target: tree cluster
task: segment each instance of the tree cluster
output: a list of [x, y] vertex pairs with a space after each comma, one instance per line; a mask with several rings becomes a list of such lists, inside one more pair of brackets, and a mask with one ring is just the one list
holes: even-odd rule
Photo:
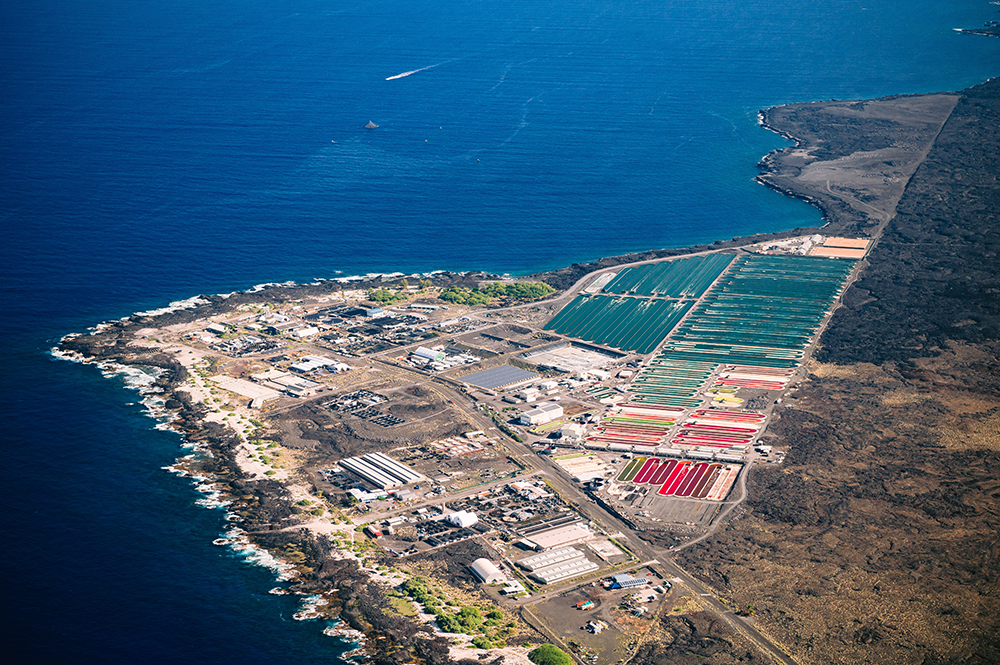
[[511, 300], [526, 301], [542, 298], [554, 292], [554, 288], [543, 282], [519, 282], [508, 284], [493, 282], [476, 288], [470, 288], [454, 286], [443, 290], [439, 297], [443, 300], [457, 304], [476, 305], [488, 304], [493, 298], [506, 298]]
[[510, 630], [515, 627], [513, 623], [503, 625], [504, 615], [499, 609], [492, 609], [483, 614], [483, 610], [475, 606], [459, 606], [454, 600], [446, 600], [443, 594], [439, 596], [428, 589], [426, 581], [422, 578], [412, 578], [407, 580], [400, 586], [400, 590], [416, 602], [421, 604], [426, 612], [434, 616], [441, 630], [451, 633], [459, 633], [478, 636], [473, 639], [473, 645], [485, 649], [505, 647], [503, 636], [509, 635]]

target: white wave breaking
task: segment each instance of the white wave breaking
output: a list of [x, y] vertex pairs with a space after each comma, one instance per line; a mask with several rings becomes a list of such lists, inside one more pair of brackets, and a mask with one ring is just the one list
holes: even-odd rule
[[[204, 299], [199, 296], [195, 296], [187, 299], [175, 301], [170, 303], [164, 307], [146, 311], [136, 312], [133, 316], [156, 316], [177, 311], [194, 308], [200, 305], [207, 304], [211, 302]], [[125, 317], [126, 320], [131, 317]]]

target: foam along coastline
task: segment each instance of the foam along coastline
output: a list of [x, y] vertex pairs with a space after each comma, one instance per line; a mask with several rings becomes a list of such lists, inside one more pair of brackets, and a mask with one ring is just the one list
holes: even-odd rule
[[[94, 364], [105, 378], [115, 377], [122, 381], [123, 387], [139, 392], [145, 415], [156, 421], [155, 429], [175, 432], [181, 436], [180, 449], [191, 451], [178, 457], [173, 464], [161, 468], [180, 477], [189, 479], [195, 491], [201, 494], [193, 503], [206, 510], [225, 510], [225, 521], [232, 525], [211, 542], [224, 546], [238, 559], [246, 564], [263, 568], [273, 572], [275, 581], [290, 584], [300, 581], [300, 573], [295, 565], [284, 560], [253, 541], [247, 531], [236, 525], [245, 519], [230, 509], [234, 502], [222, 485], [223, 479], [201, 471], [199, 464], [214, 456], [210, 446], [188, 441], [183, 431], [174, 424], [180, 419], [177, 414], [165, 408], [162, 396], [164, 389], [156, 383], [165, 374], [161, 368], [148, 365], [128, 365], [111, 361], [99, 361], [73, 350], [62, 349], [57, 346], [49, 350], [53, 358], [80, 364]], [[308, 593], [279, 587], [271, 590], [272, 594], [302, 596], [300, 608], [292, 617], [298, 621], [327, 619], [323, 612], [332, 602], [339, 588], [320, 593]], [[217, 414], [209, 413], [202, 416], [203, 422], [216, 422], [232, 430], [248, 448], [237, 452], [233, 460], [249, 478], [267, 478], [265, 466], [250, 459], [246, 433], [235, 421], [225, 421]], [[343, 661], [365, 655], [367, 639], [364, 633], [338, 620], [327, 625], [321, 633], [339, 640], [352, 649], [340, 656]], [[329, 537], [334, 533], [353, 531], [353, 525], [342, 527], [314, 521], [300, 526], [318, 535]], [[199, 298], [191, 298], [154, 311], [157, 316], [192, 308], [209, 302]], [[176, 389], [188, 392], [197, 403], [208, 397], [207, 386], [199, 386], [196, 381], [195, 385], [180, 384]], [[376, 571], [363, 568], [353, 552], [334, 552], [334, 559], [354, 559], [371, 582], [381, 578]], [[192, 370], [201, 358], [180, 356], [181, 361], [192, 376], [197, 376]], [[153, 347], [162, 351], [171, 349], [145, 340], [134, 340], [131, 345]], [[113, 323], [101, 323], [89, 330], [91, 336], [112, 328]], [[86, 335], [71, 332], [60, 339], [60, 344]], [[256, 286], [251, 292], [259, 292], [271, 284]], [[149, 313], [139, 312], [135, 316], [148, 317]], [[279, 286], [292, 286], [295, 282], [285, 282]], [[121, 321], [128, 321], [132, 317], [123, 317]]]
[[[138, 328], [149, 323], [141, 319], [157, 316], [168, 317], [167, 321], [203, 319], [217, 312], [218, 302], [199, 297], [173, 302], [168, 307], [137, 313], [118, 322], [98, 324], [90, 335], [95, 335], [116, 326], [134, 337], [126, 345], [110, 333], [101, 343], [72, 345], [86, 335], [74, 334], [65, 336], [51, 353], [53, 357], [89, 364], [95, 362], [106, 376], [121, 375], [126, 386], [140, 391], [148, 415], [158, 421], [157, 427], [171, 429], [185, 436], [176, 422], [180, 416], [164, 407], [161, 369], [143, 370], [128, 364], [88, 356], [76, 349], [82, 349], [121, 358], [123, 353], [135, 365], [149, 366], [155, 363], [149, 350], [159, 351], [173, 365], [180, 364], [190, 371], [198, 361], [199, 355], [179, 354], [180, 345], [145, 339]], [[202, 472], [198, 464], [215, 452], [209, 445], [189, 442], [186, 437], [181, 447], [193, 451], [181, 457], [167, 469], [183, 477], [189, 477], [202, 497], [196, 503], [204, 508], [225, 510], [227, 522], [237, 522], [243, 518], [233, 510], [233, 502], [226, 494], [227, 479]], [[272, 569], [279, 581], [296, 582], [302, 578], [296, 566], [275, 556], [266, 549], [255, 544], [245, 529], [233, 525], [214, 541], [218, 544], [228, 547], [246, 562]], [[220, 456], [232, 454], [233, 462], [250, 480], [265, 480], [263, 468], [246, 456], [247, 429], [238, 425], [246, 412], [237, 412], [238, 418], [228, 419], [220, 414], [206, 413], [188, 408], [184, 425], [214, 423], [235, 432], [241, 442], [239, 447], [221, 452]], [[304, 594], [303, 606], [296, 618], [302, 620], [320, 619], [335, 590]], [[354, 528], [317, 519], [293, 525], [333, 542], [333, 534], [353, 537]], [[304, 285], [303, 292], [332, 283], [359, 283], [358, 288], [367, 283], [374, 287], [400, 273], [371, 273], [365, 276], [340, 277]], [[193, 397], [193, 404], [203, 404], [208, 388], [195, 377], [192, 384], [166, 382], [174, 392], [184, 391]], [[233, 301], [233, 295], [262, 294], [261, 298], [272, 298], [267, 289], [296, 289], [294, 282], [260, 284], [241, 294], [228, 294], [216, 298]], [[378, 572], [363, 566], [358, 560], [357, 572], [372, 581], [383, 580]], [[342, 637], [349, 634], [336, 623], [322, 632]], [[282, 490], [296, 499], [296, 488], [281, 484]], [[391, 77], [399, 78], [432, 68], [433, 66]], [[341, 557], [356, 559], [350, 551], [340, 550]], [[230, 312], [238, 305], [230, 302], [222, 310]], [[684, 250], [678, 250], [674, 256], [681, 256]], [[573, 269], [588, 268], [584, 264]], [[190, 311], [205, 307], [204, 311]], [[169, 317], [186, 311], [178, 317]]]
[[210, 301], [206, 300], [200, 296], [196, 296], [186, 299], [172, 302], [164, 307], [140, 312], [136, 312], [133, 316], [140, 316], [153, 317], [169, 313], [187, 309], [192, 309], [200, 305], [209, 304]]
[[[78, 353], [63, 350], [56, 347], [49, 352], [55, 358], [82, 364], [95, 364], [105, 378], [117, 377], [121, 380], [124, 388], [137, 391], [142, 397], [141, 403], [147, 416], [157, 421], [155, 429], [180, 433], [173, 424], [178, 418], [174, 413], [164, 408], [164, 402], [160, 395], [164, 390], [155, 384], [162, 372], [159, 368], [147, 366], [134, 366], [105, 361], [97, 362]], [[172, 464], [162, 468], [181, 477], [189, 478], [195, 490], [202, 495], [193, 502], [204, 509], [226, 509], [233, 503], [217, 484], [218, 479], [191, 469], [206, 455], [212, 455], [211, 451], [205, 446], [185, 441], [182, 434], [181, 448], [194, 451], [180, 457]], [[296, 578], [295, 566], [277, 558], [268, 551], [251, 542], [246, 531], [238, 527], [231, 527], [212, 543], [229, 546], [232, 552], [246, 563], [271, 570], [277, 581], [288, 582]], [[225, 519], [230, 523], [242, 521], [242, 517], [228, 510]], [[154, 311], [168, 313], [187, 307], [172, 307]], [[61, 342], [81, 335], [71, 334], [62, 338]], [[317, 607], [323, 604], [317, 602], [311, 607]], [[185, 303], [196, 299], [187, 299]]]
[[[158, 396], [163, 390], [154, 384], [161, 373], [157, 368], [131, 366], [110, 362], [97, 362], [97, 366], [105, 378], [118, 377], [125, 388], [136, 391], [144, 397], [141, 401], [146, 415], [157, 421], [156, 429], [167, 431], [178, 431], [171, 424], [177, 420], [177, 416], [163, 407], [164, 401]], [[205, 454], [211, 454], [206, 447], [184, 441], [181, 447], [194, 450], [194, 452], [178, 458], [174, 464], [163, 468], [181, 477], [190, 478], [195, 490], [203, 495], [195, 500], [195, 504], [206, 509], [225, 509], [233, 502], [227, 499], [212, 477], [192, 471], [191, 467]], [[213, 542], [230, 546], [231, 550], [248, 563], [272, 570], [277, 580], [286, 582], [294, 579], [294, 566], [279, 560], [266, 550], [252, 543], [244, 530], [234, 526]], [[50, 352], [53, 357], [90, 365], [93, 361], [79, 354], [55, 348]], [[241, 517], [234, 513], [227, 513], [226, 520], [230, 522], [241, 521]]]
[[[162, 323], [146, 321], [146, 315], [137, 315], [138, 319], [127, 316], [122, 323], [101, 324], [92, 334], [122, 326], [133, 335], [124, 348], [136, 351], [135, 362], [140, 363], [154, 351], [185, 368], [189, 381], [176, 381], [170, 389], [176, 394], [182, 392], [189, 394], [191, 405], [205, 405], [211, 396], [209, 372], [198, 372], [208, 353], [180, 343], [150, 338]], [[183, 422], [186, 429], [193, 426], [191, 418], [205, 425], [213, 424], [225, 428], [239, 443], [228, 452], [217, 451], [222, 457], [229, 456], [247, 480], [266, 482], [270, 479], [278, 481], [291, 502], [309, 497], [308, 489], [285, 482], [288, 478], [285, 470], [276, 471], [251, 458], [254, 452], [249, 441], [250, 427], [240, 424], [250, 419], [251, 413], [244, 405], [236, 405], [233, 411], [216, 412], [202, 409]], [[165, 469], [191, 480], [200, 496], [194, 503], [206, 509], [225, 510], [228, 522], [242, 521], [227, 490], [227, 479], [202, 471], [201, 464], [217, 452], [209, 445], [189, 442], [185, 437], [182, 447], [191, 451]], [[184, 438], [187, 431], [175, 424], [179, 417], [163, 407], [163, 388], [157, 382], [168, 373], [162, 368], [142, 369], [116, 362], [100, 361], [96, 363], [106, 376], [121, 374], [127, 386], [143, 393], [147, 414], [158, 421], [157, 427], [176, 431]], [[296, 565], [282, 559], [280, 550], [274, 553], [256, 543], [244, 528], [233, 524], [212, 542], [228, 549], [244, 562], [271, 570], [279, 582], [298, 584], [305, 581]], [[294, 617], [298, 620], [327, 620], [330, 609], [335, 606], [335, 591], [325, 590], [318, 594], [288, 590], [290, 594], [304, 596], [303, 605]], [[353, 538], [354, 524], [342, 525], [318, 518], [293, 525], [332, 545], [339, 538]], [[357, 562], [357, 572], [375, 584], [396, 584], [365, 565], [350, 550], [334, 547], [330, 558], [353, 559]], [[96, 360], [70, 349], [55, 348], [52, 356], [90, 364]], [[338, 624], [323, 630], [324, 634], [343, 639], [364, 636], [348, 632]], [[271, 300], [267, 285], [261, 285], [250, 292]], [[382, 275], [400, 276], [402, 273], [374, 273], [364, 276], [370, 284], [377, 275], [379, 284]], [[207, 318], [199, 311], [182, 315], [200, 322]], [[497, 651], [516, 659], [516, 654], [508, 647]], [[67, 335], [62, 342], [71, 342], [87, 336]], [[170, 314], [187, 308], [175, 308], [161, 315], [171, 322]], [[279, 288], [290, 288], [292, 283], [284, 282]], [[223, 306], [227, 311], [238, 305], [227, 304]], [[359, 650], [364, 648], [364, 641], [357, 641]], [[354, 280], [339, 278], [354, 285]]]

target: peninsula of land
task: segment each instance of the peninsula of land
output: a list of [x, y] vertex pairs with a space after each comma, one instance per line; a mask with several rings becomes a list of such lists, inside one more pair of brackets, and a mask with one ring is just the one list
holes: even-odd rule
[[780, 106], [761, 112], [761, 124], [796, 142], [762, 159], [760, 183], [820, 207], [825, 226], [601, 259], [523, 278], [481, 273], [386, 274], [266, 286], [223, 296], [205, 295], [63, 338], [55, 353], [104, 368], [143, 367], [152, 378], [144, 390], [151, 409], [196, 450], [175, 464], [227, 510], [232, 527], [216, 541], [221, 547], [259, 548], [271, 553], [284, 581], [274, 592], [302, 595], [300, 618], [352, 641], [374, 663], [524, 662], [540, 644], [556, 644], [579, 663], [987, 663], [1000, 661], [998, 634], [1000, 405], [1000, 80], [959, 92]]

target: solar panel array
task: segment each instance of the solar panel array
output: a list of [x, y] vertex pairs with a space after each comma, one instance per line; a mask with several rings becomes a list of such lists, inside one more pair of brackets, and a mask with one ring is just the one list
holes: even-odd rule
[[461, 377], [460, 381], [486, 389], [491, 390], [533, 379], [539, 377], [539, 374], [509, 365], [503, 365], [485, 370]]

